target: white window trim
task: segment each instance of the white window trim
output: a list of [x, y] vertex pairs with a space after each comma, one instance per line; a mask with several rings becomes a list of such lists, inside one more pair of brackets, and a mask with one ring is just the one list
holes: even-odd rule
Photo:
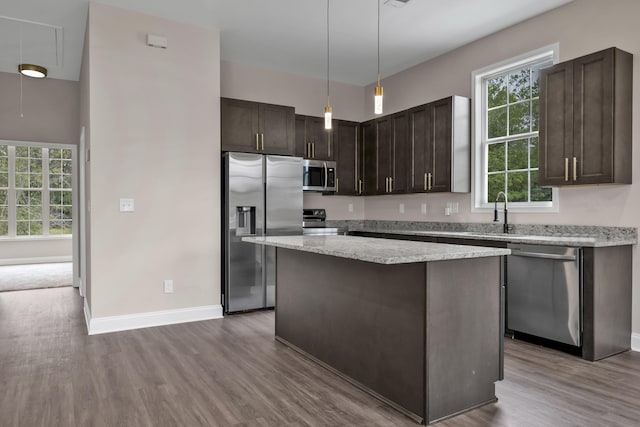
[[[494, 202], [483, 203], [485, 182], [483, 175], [483, 164], [487, 155], [482, 145], [482, 121], [478, 116], [478, 112], [482, 111], [486, 95], [483, 90], [482, 80], [494, 74], [499, 74], [511, 68], [518, 67], [551, 56], [554, 64], [559, 62], [559, 43], [556, 43], [507, 59], [495, 64], [473, 71], [471, 78], [471, 84], [473, 96], [472, 109], [472, 175], [471, 212], [486, 212], [494, 209]], [[559, 213], [559, 192], [557, 187], [552, 187], [552, 202], [528, 203], [524, 204], [516, 203], [509, 203], [510, 212], [531, 213]]]

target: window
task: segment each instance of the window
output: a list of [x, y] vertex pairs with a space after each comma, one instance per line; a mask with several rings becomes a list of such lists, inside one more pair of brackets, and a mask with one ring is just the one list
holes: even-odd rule
[[51, 148], [31, 145], [3, 144], [0, 148], [0, 236], [9, 237], [68, 235], [72, 233], [72, 150], [64, 148]]
[[475, 178], [474, 190], [475, 208], [492, 207], [498, 193], [503, 191], [507, 196], [510, 207], [519, 210], [552, 210], [556, 209], [557, 192], [549, 188], [542, 188], [537, 184], [538, 172], [538, 147], [539, 69], [553, 65], [554, 49], [549, 48], [474, 72], [475, 98]]

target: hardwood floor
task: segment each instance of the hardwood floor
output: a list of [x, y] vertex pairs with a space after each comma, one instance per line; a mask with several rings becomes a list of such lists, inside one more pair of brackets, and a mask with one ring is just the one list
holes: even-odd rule
[[[92, 336], [87, 336], [82, 311], [82, 300], [73, 287], [0, 293], [0, 426], [345, 426], [415, 426], [414, 422], [275, 341], [273, 337], [274, 315], [270, 312], [231, 316], [224, 319]], [[518, 341], [506, 341], [505, 380], [497, 384], [498, 402], [442, 422], [437, 426], [637, 426], [640, 419], [640, 353], [629, 352], [595, 363]]]

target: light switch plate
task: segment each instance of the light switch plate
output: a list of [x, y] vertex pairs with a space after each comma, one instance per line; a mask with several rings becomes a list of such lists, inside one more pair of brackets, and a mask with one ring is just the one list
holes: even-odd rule
[[405, 205], [404, 203], [400, 203], [399, 206], [399, 212], [401, 213], [405, 213]]
[[165, 279], [164, 282], [164, 293], [172, 293], [174, 292], [173, 285], [173, 280], [169, 279]]
[[120, 212], [134, 212], [134, 199], [128, 198], [121, 198], [120, 201]]
[[421, 206], [421, 214], [426, 215], [427, 213], [427, 203], [422, 203]]
[[353, 212], [354, 209], [353, 204], [354, 203], [348, 203], [348, 212]]

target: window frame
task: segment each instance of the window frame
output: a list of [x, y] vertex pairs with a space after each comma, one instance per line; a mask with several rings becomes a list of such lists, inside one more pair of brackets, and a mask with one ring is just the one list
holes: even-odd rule
[[[472, 199], [471, 212], [486, 212], [494, 209], [494, 201], [484, 201], [488, 185], [487, 174], [488, 152], [485, 145], [484, 132], [486, 128], [487, 116], [485, 108], [487, 104], [487, 96], [484, 81], [491, 77], [544, 60], [551, 60], [555, 65], [559, 60], [559, 43], [550, 45], [516, 56], [482, 68], [472, 72], [471, 85], [473, 92], [472, 137]], [[532, 213], [554, 213], [559, 211], [559, 192], [557, 187], [552, 187], [552, 202], [508, 202], [509, 210], [513, 212]], [[534, 133], [530, 132], [524, 135], [529, 139]], [[498, 138], [490, 142], [499, 142]]]
[[[32, 142], [11, 140], [0, 140], [0, 145], [9, 145], [9, 171], [8, 202], [9, 206], [8, 213], [8, 235], [0, 235], [0, 241], [62, 240], [72, 239], [78, 228], [78, 212], [77, 168], [78, 161], [77, 146], [73, 144]], [[35, 147], [44, 149], [42, 159], [42, 187], [37, 191], [41, 192], [43, 234], [31, 235], [17, 235], [16, 201], [17, 189], [15, 184], [15, 151], [17, 146], [26, 147]], [[54, 149], [71, 150], [71, 160], [72, 164], [71, 181], [72, 217], [71, 234], [49, 234], [49, 228], [49, 202], [50, 194], [48, 153], [45, 157], [44, 153]]]

